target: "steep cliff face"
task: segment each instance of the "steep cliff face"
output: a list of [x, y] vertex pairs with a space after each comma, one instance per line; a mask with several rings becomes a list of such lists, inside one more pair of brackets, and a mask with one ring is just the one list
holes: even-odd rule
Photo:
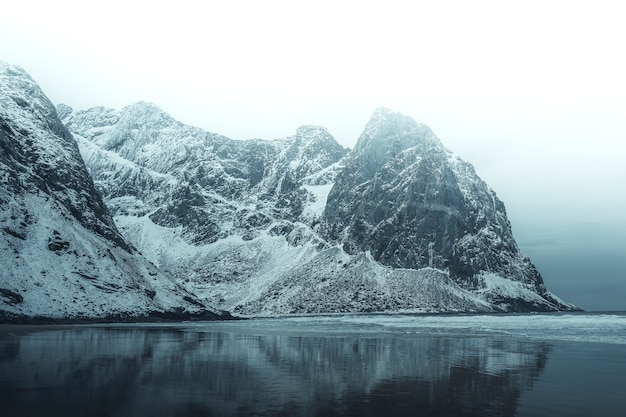
[[30, 76], [20, 68], [0, 62], [0, 234], [0, 320], [30, 319], [37, 317], [52, 319], [94, 319], [174, 315], [203, 314], [208, 318], [217, 316], [207, 310], [204, 305], [131, 248], [119, 232], [108, 209], [97, 192], [72, 136], [58, 118], [55, 108]]
[[446, 149], [428, 127], [416, 123], [410, 118], [384, 109], [376, 110], [353, 151], [344, 150], [324, 128], [309, 126], [299, 128], [294, 136], [277, 140], [236, 141], [179, 123], [153, 105], [141, 102], [118, 111], [100, 108], [76, 112], [66, 106], [58, 106], [64, 122], [77, 139], [82, 155], [123, 235], [147, 257], [192, 292], [224, 309], [246, 314], [268, 314], [302, 312], [391, 311], [512, 311], [573, 309], [547, 291], [538, 272], [516, 246], [502, 201], [475, 173], [472, 167]]
[[[324, 217], [326, 234], [331, 241], [340, 242], [347, 253], [370, 251], [374, 259], [393, 268], [419, 269], [429, 267], [449, 271], [450, 278], [462, 287], [472, 291], [481, 291], [487, 288], [495, 276], [521, 284], [552, 303], [559, 304], [547, 291], [540, 275], [528, 258], [519, 249], [513, 237], [504, 205], [489, 186], [477, 176], [472, 166], [445, 148], [429, 128], [403, 115], [379, 108], [372, 116], [354, 150], [344, 161], [345, 168], [338, 174], [333, 188], [329, 195]], [[487, 298], [490, 302], [503, 307], [510, 304], [518, 308], [541, 308], [532, 302], [528, 305], [505, 294], [494, 293]]]

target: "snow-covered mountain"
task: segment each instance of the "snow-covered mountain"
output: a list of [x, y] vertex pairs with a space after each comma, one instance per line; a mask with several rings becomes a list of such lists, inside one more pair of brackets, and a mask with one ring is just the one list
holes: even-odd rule
[[119, 110], [96, 108], [76, 112], [64, 105], [57, 106], [61, 118], [77, 140], [83, 159], [125, 239], [192, 293], [219, 308], [242, 314], [379, 311], [545, 311], [575, 308], [548, 292], [537, 270], [515, 244], [502, 202], [465, 162], [444, 147], [431, 130], [408, 117], [383, 109], [376, 110], [353, 151], [344, 150], [323, 127], [301, 126], [294, 136], [276, 140], [236, 141], [180, 123], [150, 103], [138, 103]]
[[[346, 252], [356, 254], [368, 250], [374, 259], [382, 264], [395, 268], [423, 269], [427, 267], [448, 271], [450, 278], [461, 287], [484, 296], [489, 303], [505, 309], [542, 308], [544, 301], [556, 306], [563, 303], [548, 292], [539, 273], [529, 259], [519, 249], [514, 239], [504, 205], [489, 186], [477, 176], [472, 166], [447, 149], [427, 126], [417, 123], [409, 117], [384, 109], [378, 109], [369, 121], [354, 150], [344, 161], [345, 168], [337, 175], [334, 186], [329, 195], [324, 217], [325, 229], [330, 240], [341, 243]], [[540, 295], [540, 299], [520, 297], [519, 289]]]
[[199, 316], [205, 318], [215, 318], [219, 315], [139, 254], [120, 234], [107, 207], [98, 193], [81, 157], [75, 140], [59, 119], [55, 108], [32, 78], [21, 68], [0, 62], [0, 207], [0, 320], [73, 319], [77, 320], [132, 319]]

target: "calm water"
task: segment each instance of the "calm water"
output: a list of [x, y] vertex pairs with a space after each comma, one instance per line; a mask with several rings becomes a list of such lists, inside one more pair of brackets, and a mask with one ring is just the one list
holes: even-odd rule
[[0, 326], [0, 407], [4, 416], [406, 416], [624, 416], [626, 412], [626, 314], [556, 314], [552, 315], [486, 315], [452, 316], [374, 315], [265, 319], [235, 322], [130, 325], [73, 326], [60, 329], [38, 329]]

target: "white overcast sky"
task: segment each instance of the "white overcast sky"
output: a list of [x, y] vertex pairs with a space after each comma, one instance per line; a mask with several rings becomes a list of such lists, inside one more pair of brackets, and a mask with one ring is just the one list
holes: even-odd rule
[[179, 120], [236, 139], [260, 138], [271, 139], [289, 136], [302, 124], [324, 125], [345, 146], [352, 147], [374, 109], [383, 105], [429, 125], [448, 147], [470, 162], [505, 202], [517, 241], [540, 269], [549, 288], [563, 298], [587, 308], [626, 308], [626, 4], [619, 1], [340, 1], [236, 1], [68, 1], [17, 1], [3, 4], [0, 13], [0, 59], [22, 66], [33, 76], [54, 103], [64, 102], [77, 109], [100, 105], [117, 108], [142, 100], [154, 102]]

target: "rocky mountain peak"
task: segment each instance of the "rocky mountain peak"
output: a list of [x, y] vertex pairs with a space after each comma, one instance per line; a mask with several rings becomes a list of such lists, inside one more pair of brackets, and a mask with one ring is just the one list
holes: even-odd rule
[[375, 111], [361, 134], [353, 151], [350, 156], [358, 167], [364, 181], [372, 177], [385, 164], [397, 158], [405, 158], [414, 159], [436, 151], [443, 154], [447, 150], [428, 126], [415, 122], [412, 118], [385, 108], [380, 108]]
[[[68, 129], [72, 130], [74, 134], [79, 134], [92, 137], [97, 136], [110, 129], [110, 127], [119, 121], [120, 111], [100, 106], [93, 107], [86, 110], [75, 111], [72, 107], [62, 103], [57, 105], [57, 113], [59, 118]], [[83, 127], [88, 126], [90, 127], [87, 129]]]
[[131, 124], [139, 121], [143, 123], [149, 123], [158, 126], [165, 126], [173, 124], [177, 124], [181, 123], [177, 121], [155, 104], [148, 102], [141, 101], [125, 107], [120, 111], [120, 117], [122, 122], [126, 121]]
[[[177, 129], [184, 125], [174, 119], [159, 107], [149, 102], [138, 102], [119, 110], [98, 106], [83, 110], [75, 111], [69, 106], [61, 104], [56, 107], [62, 122], [76, 134], [89, 139], [108, 150], [122, 150], [127, 153], [132, 153], [144, 150], [146, 146], [159, 142], [160, 137], [150, 133], [169, 128]], [[124, 134], [120, 134], [123, 130]]]
[[396, 127], [397, 130], [409, 130], [417, 125], [417, 122], [412, 118], [401, 113], [385, 107], [378, 107], [372, 114], [364, 130], [369, 130], [371, 126], [384, 125], [388, 125]]
[[[346, 252], [354, 254], [369, 251], [374, 260], [390, 267], [417, 269], [432, 267], [449, 272], [449, 277], [462, 287], [477, 290], [485, 285], [484, 274], [489, 273], [529, 285], [533, 290], [549, 299], [540, 275], [530, 261], [519, 249], [513, 237], [504, 206], [490, 187], [478, 177], [472, 166], [447, 150], [428, 127], [417, 123], [410, 118], [386, 109], [378, 109], [371, 118], [353, 151], [346, 157], [345, 167], [337, 176], [324, 212], [324, 233], [329, 240], [340, 243]], [[504, 303], [509, 301], [494, 298], [495, 303]]]
[[74, 109], [70, 106], [66, 104], [62, 103], [61, 103], [56, 106], [56, 108], [57, 114], [60, 120], [64, 120], [70, 117], [71, 117], [72, 113], [74, 113]]
[[355, 151], [363, 151], [368, 150], [380, 154], [391, 151], [399, 152], [408, 148], [421, 145], [436, 145], [441, 146], [441, 143], [429, 127], [416, 121], [410, 117], [398, 112], [392, 111], [386, 108], [378, 108], [372, 115], [359, 138], [355, 147]]
[[26, 71], [19, 67], [0, 61], [0, 83], [3, 93], [0, 97], [0, 102], [6, 115], [10, 119], [15, 120], [19, 119], [30, 124], [32, 128], [38, 127], [39, 128], [51, 129], [58, 137], [66, 139], [72, 136], [58, 119], [55, 107], [45, 95], [39, 86]]
[[334, 156], [339, 153], [343, 155], [346, 151], [344, 149], [328, 131], [325, 127], [308, 125], [298, 127], [292, 146], [299, 149], [296, 152], [298, 156], [309, 159], [316, 159], [320, 157], [319, 153], [326, 154], [332, 154]]
[[[87, 170], [74, 138], [59, 119], [55, 108], [31, 77], [18, 67], [0, 63], [0, 208], [0, 320], [29, 320], [36, 315], [50, 319], [103, 319], [107, 317], [145, 317], [151, 314], [187, 317], [193, 313], [216, 317], [202, 303], [166, 276], [130, 246], [122, 236]], [[70, 118], [73, 112], [69, 106], [60, 106], [63, 115]]]
[[296, 137], [301, 139], [304, 142], [306, 142], [320, 138], [332, 137], [326, 128], [321, 126], [309, 125], [304, 125], [297, 128], [296, 133]]
[[55, 107], [32, 78], [19, 67], [4, 64], [0, 69], [0, 122], [2, 129], [0, 136], [0, 145], [6, 152], [1, 156], [6, 167], [10, 167], [12, 172], [23, 172], [14, 184], [23, 193], [44, 193], [63, 206], [77, 220], [85, 227], [106, 238], [125, 249], [130, 250], [118, 232], [107, 208], [97, 194], [92, 181], [80, 156], [78, 147], [72, 136], [59, 119]]
[[[301, 179], [305, 176], [309, 175], [322, 168], [341, 159], [347, 152], [324, 127], [307, 125], [298, 128], [292, 144], [284, 155], [285, 163], [290, 166], [289, 171], [298, 171], [296, 178]], [[294, 162], [298, 162], [298, 167], [295, 166]]]

